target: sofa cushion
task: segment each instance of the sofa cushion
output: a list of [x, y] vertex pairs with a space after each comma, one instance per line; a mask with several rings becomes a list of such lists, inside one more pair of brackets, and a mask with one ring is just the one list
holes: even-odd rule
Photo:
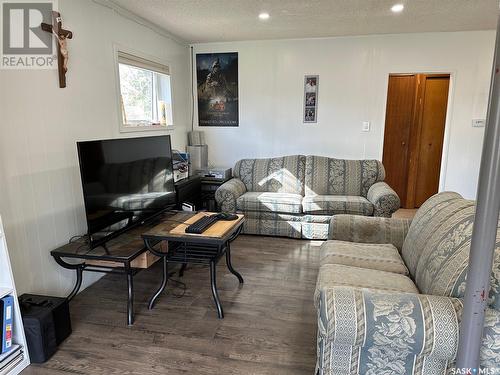
[[[412, 222], [402, 250], [402, 254], [404, 261], [422, 293], [456, 297], [460, 299], [464, 296], [468, 262], [475, 211], [475, 202], [464, 199], [457, 193], [444, 192], [431, 197], [421, 206]], [[500, 224], [497, 231], [497, 238], [494, 257], [493, 271], [491, 275], [489, 298], [489, 306], [500, 311]]]
[[292, 213], [298, 214], [302, 212], [302, 196], [299, 194], [281, 193], [263, 192], [265, 193], [257, 192], [247, 192], [238, 198], [236, 203], [238, 211], [265, 211], [269, 212]]
[[381, 162], [376, 160], [347, 160], [316, 156], [306, 156], [305, 195], [344, 195], [361, 196], [366, 197], [369, 189], [374, 183], [385, 180], [385, 171]]
[[243, 233], [268, 236], [277, 236], [301, 239], [301, 221], [289, 220], [270, 219], [265, 216], [266, 212], [258, 212], [262, 214], [260, 218], [250, 217], [245, 214], [245, 221], [243, 225]]
[[447, 220], [458, 210], [462, 208], [465, 201], [460, 194], [452, 192], [444, 192], [435, 195], [428, 199], [424, 203], [417, 211], [412, 221], [402, 249], [402, 256], [412, 276], [415, 276], [417, 265], [424, 249], [431, 235]]
[[286, 156], [276, 158], [256, 159], [244, 159], [237, 162], [234, 167], [233, 171], [233, 175], [241, 180], [245, 184], [247, 191], [260, 192], [277, 192], [284, 193], [303, 194], [304, 190], [305, 160], [305, 156], [299, 155]]
[[356, 215], [336, 215], [331, 218], [329, 233], [329, 239], [346, 241], [350, 242], [371, 243], [388, 243], [392, 244], [400, 251], [401, 251], [411, 223], [411, 219], [395, 218], [367, 217]]
[[363, 197], [359, 196], [331, 195], [316, 195], [312, 196], [308, 196], [304, 197], [302, 205], [303, 205], [303, 212], [310, 214], [324, 214], [328, 215], [343, 214], [349, 214], [369, 216], [373, 214], [374, 209], [373, 204]]
[[316, 215], [306, 214], [303, 216], [302, 229], [302, 239], [319, 240], [324, 240], [328, 239], [329, 228], [330, 224], [331, 216], [329, 215]]
[[320, 264], [340, 264], [348, 266], [371, 269], [396, 273], [404, 275], [408, 275], [408, 270], [403, 261], [396, 247], [391, 244], [381, 244], [355, 243], [343, 241], [330, 240], [325, 242], [321, 247], [321, 253]]
[[327, 288], [341, 286], [348, 286], [353, 288], [412, 293], [420, 293], [411, 279], [403, 275], [390, 272], [355, 267], [337, 264], [323, 264], [320, 268], [317, 281], [314, 299], [317, 307], [320, 292], [323, 288]]
[[428, 199], [417, 212], [410, 226], [409, 231], [402, 250], [402, 256], [412, 276], [422, 293], [457, 297], [461, 297], [457, 286], [465, 276], [468, 260], [474, 215], [474, 202], [464, 199], [458, 194], [445, 192], [436, 195]]
[[442, 220], [429, 237], [425, 245], [421, 247], [421, 253], [415, 273], [415, 280], [423, 293], [459, 297], [460, 293], [456, 288], [461, 279], [465, 278], [470, 248], [475, 208], [471, 201], [461, 200], [444, 208], [442, 212], [448, 212], [449, 216], [441, 216]]

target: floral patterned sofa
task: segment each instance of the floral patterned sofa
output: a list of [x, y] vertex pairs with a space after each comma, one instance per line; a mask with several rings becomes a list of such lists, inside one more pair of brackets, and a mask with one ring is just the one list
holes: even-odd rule
[[275, 158], [259, 159], [246, 159], [238, 161], [233, 169], [234, 178], [225, 183], [216, 191], [215, 198], [220, 209], [227, 212], [237, 212], [245, 214], [244, 233], [282, 236], [296, 238], [327, 239], [330, 218], [335, 214], [349, 214], [390, 217], [400, 206], [400, 200], [396, 193], [384, 182], [385, 172], [382, 163], [376, 160], [346, 160], [315, 156], [294, 155]]
[[[458, 193], [444, 192], [429, 198], [421, 207], [412, 221], [400, 219], [370, 218], [348, 215], [339, 215], [332, 218], [329, 239], [321, 247], [321, 263], [314, 300], [318, 313], [317, 374], [343, 375], [352, 374], [378, 375], [383, 374], [419, 374], [428, 375], [452, 373], [458, 344], [459, 330], [475, 206], [473, 201], [465, 200]], [[489, 297], [481, 356], [481, 366], [489, 370], [500, 367], [500, 229], [499, 225]]]

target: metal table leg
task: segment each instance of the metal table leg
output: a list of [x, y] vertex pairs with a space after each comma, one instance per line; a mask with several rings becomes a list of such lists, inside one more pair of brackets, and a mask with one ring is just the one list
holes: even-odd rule
[[184, 273], [184, 271], [185, 271], [187, 267], [187, 263], [182, 263], [182, 265], [179, 271], [179, 277], [183, 277]]
[[129, 265], [126, 265], [127, 277], [128, 292], [127, 315], [127, 322], [129, 326], [134, 324], [134, 301], [133, 280], [133, 272]]
[[230, 272], [238, 278], [240, 284], [242, 284], [245, 282], [244, 281], [242, 277], [233, 267], [231, 262], [230, 243], [228, 242], [226, 246], [226, 263], [228, 268]]
[[163, 270], [162, 281], [160, 286], [156, 292], [150, 300], [148, 307], [150, 311], [154, 306], [156, 300], [164, 290], [167, 284], [168, 278], [169, 277], [168, 272], [168, 263], [166, 255], [162, 256], [163, 266]]
[[58, 256], [54, 256], [54, 260], [63, 268], [76, 271], [76, 276], [77, 276], [74, 288], [68, 296], [67, 298], [69, 302], [70, 301], [75, 297], [81, 287], [83, 276], [83, 271], [85, 267], [85, 263], [75, 264], [71, 264], [64, 261]]
[[78, 267], [77, 266], [76, 271], [77, 277], [75, 285], [73, 289], [67, 298], [70, 302], [76, 295], [81, 287], [82, 283], [83, 276], [83, 272], [84, 266], [82, 265]]
[[224, 318], [224, 316], [221, 304], [219, 298], [217, 290], [216, 281], [216, 264], [214, 260], [210, 260], [210, 268], [211, 288], [213, 297], [216, 305], [219, 320]]

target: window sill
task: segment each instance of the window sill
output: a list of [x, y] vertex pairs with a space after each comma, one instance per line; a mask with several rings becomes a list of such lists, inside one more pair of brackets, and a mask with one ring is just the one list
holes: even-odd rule
[[175, 129], [174, 125], [163, 126], [165, 125], [151, 125], [133, 126], [121, 125], [120, 128], [120, 132], [123, 133], [133, 132], [156, 131], [170, 131]]

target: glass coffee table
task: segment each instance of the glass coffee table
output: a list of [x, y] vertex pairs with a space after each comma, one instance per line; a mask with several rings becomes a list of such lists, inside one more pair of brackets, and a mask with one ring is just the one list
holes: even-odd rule
[[[223, 310], [218, 295], [216, 281], [216, 267], [219, 260], [225, 255], [227, 266], [230, 272], [238, 278], [240, 285], [244, 282], [243, 278], [233, 267], [231, 263], [231, 254], [230, 243], [240, 234], [244, 220], [244, 215], [238, 215], [238, 219], [231, 221], [219, 221], [200, 234], [185, 233], [185, 228], [205, 215], [210, 215], [215, 213], [204, 212], [196, 213], [186, 213], [182, 212], [166, 218], [160, 223], [142, 234], [146, 248], [154, 255], [160, 257], [163, 263], [162, 281], [158, 289], [151, 298], [149, 304], [149, 309], [153, 308], [156, 301], [166, 287], [169, 275], [168, 270], [169, 263], [182, 264], [181, 273], [187, 264], [209, 264], [210, 270], [211, 290], [220, 320], [224, 317]], [[168, 245], [166, 251], [158, 251], [158, 244], [163, 241], [167, 241]]]
[[[90, 247], [84, 236], [68, 243], [50, 252], [58, 265], [76, 272], [76, 281], [72, 291], [67, 297], [69, 301], [77, 294], [81, 287], [83, 278], [83, 272], [112, 273], [125, 275], [127, 279], [127, 321], [128, 325], [132, 325], [134, 321], [134, 289], [133, 278], [140, 270], [148, 268], [158, 259], [149, 253], [144, 245], [141, 234], [153, 227], [153, 224], [146, 224], [136, 227], [124, 233], [102, 245], [97, 247]], [[156, 250], [159, 254], [165, 248], [165, 244], [159, 243]]]

